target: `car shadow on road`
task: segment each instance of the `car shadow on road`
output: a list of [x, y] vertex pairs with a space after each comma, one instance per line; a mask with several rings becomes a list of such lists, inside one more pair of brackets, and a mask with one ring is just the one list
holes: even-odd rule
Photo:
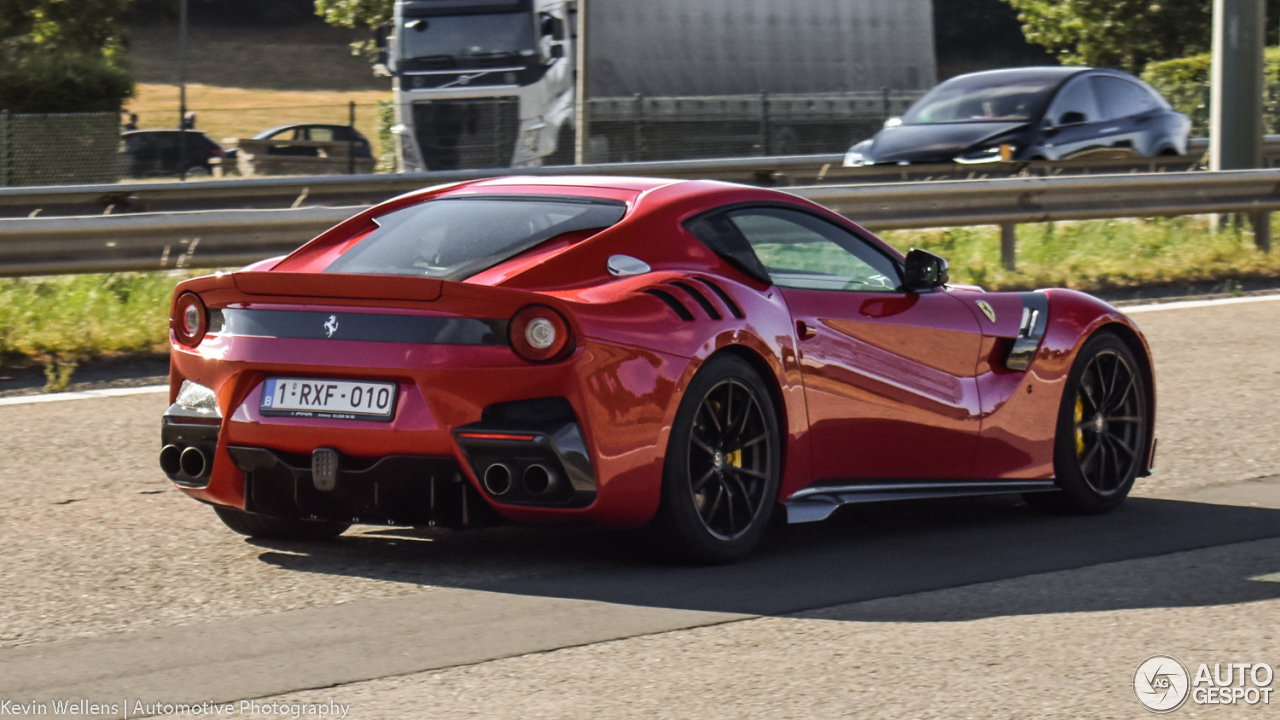
[[[996, 581], [1280, 537], [1280, 510], [1165, 499], [1133, 498], [1115, 512], [1100, 516], [1045, 516], [1008, 497], [887, 503], [846, 508], [824, 523], [772, 528], [761, 549], [744, 561], [729, 566], [699, 567], [668, 560], [646, 532], [502, 527], [479, 531], [443, 532], [394, 529], [367, 531], [325, 544], [253, 541], [263, 549], [259, 560], [291, 571], [356, 576], [404, 583], [667, 608], [774, 615]], [[1232, 563], [1183, 566], [1144, 573], [1116, 570], [1095, 583], [1061, 583], [1055, 592], [1026, 592], [986, 605], [980, 601], [951, 607], [895, 605], [895, 609], [867, 608], [861, 617], [884, 620], [956, 620], [998, 615], [1230, 604], [1280, 597], [1280, 583], [1249, 581], [1247, 577], [1280, 571], [1280, 555], [1257, 551], [1235, 555]]]

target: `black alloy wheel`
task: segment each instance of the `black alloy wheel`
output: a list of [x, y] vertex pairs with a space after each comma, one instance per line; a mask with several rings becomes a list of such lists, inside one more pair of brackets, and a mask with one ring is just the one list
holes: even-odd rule
[[664, 475], [663, 492], [664, 514], [690, 557], [703, 562], [727, 562], [745, 556], [759, 541], [773, 511], [780, 475], [780, 437], [772, 400], [760, 377], [745, 361], [733, 356], [722, 356], [709, 361], [694, 378], [684, 396], [670, 437]]
[[1076, 454], [1080, 473], [1091, 489], [1102, 497], [1127, 490], [1127, 485], [1137, 474], [1142, 448], [1145, 426], [1144, 409], [1139, 406], [1141, 396], [1138, 386], [1141, 381], [1131, 364], [1117, 351], [1105, 348], [1090, 358], [1079, 383], [1072, 415]]
[[1150, 420], [1147, 380], [1128, 346], [1116, 336], [1104, 332], [1091, 338], [1080, 351], [1069, 375], [1059, 411], [1054, 464], [1057, 483], [1063, 492], [1027, 495], [1028, 503], [1040, 507], [1094, 513], [1109, 511], [1124, 500], [1147, 459]]

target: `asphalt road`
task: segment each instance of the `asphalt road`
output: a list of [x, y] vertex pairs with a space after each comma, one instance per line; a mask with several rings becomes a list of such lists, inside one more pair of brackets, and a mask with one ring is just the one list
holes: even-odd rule
[[[91, 717], [157, 714], [156, 704], [255, 701], [235, 714], [278, 718], [273, 709], [336, 702], [357, 718], [700, 717], [1144, 717], [1130, 687], [1137, 664], [1154, 653], [1173, 654], [1185, 663], [1280, 662], [1280, 582], [1249, 579], [1280, 574], [1280, 337], [1280, 301], [1137, 313], [1155, 351], [1158, 383], [1158, 470], [1120, 511], [1101, 517], [1043, 517], [1006, 498], [851, 507], [826, 523], [779, 528], [755, 557], [733, 567], [691, 568], [665, 562], [649, 550], [643, 534], [508, 528], [450, 534], [367, 528], [331, 544], [248, 542], [224, 529], [210, 511], [168, 487], [155, 466], [156, 432], [165, 397], [153, 394], [0, 407], [0, 583], [0, 703], [79, 698], [111, 706]], [[1192, 707], [1177, 713], [1265, 718], [1270, 707]]]

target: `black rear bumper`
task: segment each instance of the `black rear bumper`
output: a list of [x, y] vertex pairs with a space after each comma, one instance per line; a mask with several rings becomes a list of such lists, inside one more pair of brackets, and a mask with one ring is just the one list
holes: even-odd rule
[[227, 450], [237, 466], [245, 474], [245, 511], [279, 518], [324, 520], [343, 523], [403, 526], [460, 526], [492, 523], [499, 517], [464, 478], [456, 460], [451, 457], [395, 455], [368, 462], [343, 456], [339, 458], [336, 482], [332, 490], [319, 490], [312, 479], [311, 457], [280, 454], [264, 448], [229, 446]]

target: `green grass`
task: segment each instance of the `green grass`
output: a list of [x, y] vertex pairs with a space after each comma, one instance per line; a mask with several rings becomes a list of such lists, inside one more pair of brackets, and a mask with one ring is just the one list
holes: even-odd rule
[[[915, 245], [947, 257], [954, 282], [978, 284], [994, 291], [1063, 286], [1092, 291], [1164, 284], [1280, 277], [1280, 252], [1269, 255], [1256, 251], [1249, 231], [1229, 228], [1211, 234], [1205, 218], [1097, 221], [1018, 226], [1018, 270], [1011, 272], [1000, 267], [999, 228], [990, 227], [886, 232], [883, 238], [904, 251]], [[42, 363], [51, 389], [65, 389], [78, 363], [104, 356], [167, 352], [168, 311], [173, 285], [197, 272], [155, 272], [0, 279], [0, 365]]]
[[0, 364], [13, 365], [37, 362], [44, 366], [49, 389], [59, 390], [67, 387], [77, 363], [107, 355], [167, 352], [168, 310], [172, 291], [177, 282], [194, 274], [187, 272], [157, 272], [153, 273], [127, 273], [0, 279]]
[[953, 281], [980, 285], [990, 290], [1012, 290], [1045, 287], [1069, 287], [1087, 291], [1096, 291], [1165, 284], [1280, 277], [1280, 252], [1265, 255], [1254, 247], [1252, 234], [1246, 229], [1227, 228], [1212, 234], [1206, 218], [1135, 219], [1018, 225], [1017, 271], [1005, 271], [1000, 264], [1000, 233], [997, 227], [985, 227], [883, 232], [882, 238], [903, 252], [914, 246], [937, 253], [949, 261]]

